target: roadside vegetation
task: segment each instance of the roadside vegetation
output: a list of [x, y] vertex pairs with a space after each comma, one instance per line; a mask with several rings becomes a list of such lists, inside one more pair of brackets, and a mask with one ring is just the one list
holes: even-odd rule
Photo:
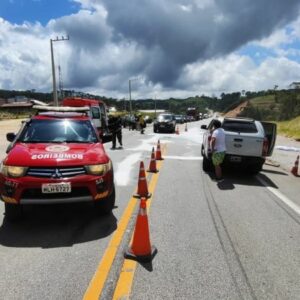
[[[204, 95], [191, 97], [183, 99], [172, 98], [166, 99], [137, 99], [131, 101], [132, 113], [134, 114], [140, 111], [147, 110], [155, 111], [153, 109], [169, 111], [175, 114], [181, 114], [185, 115], [188, 107], [196, 107], [200, 113], [206, 113], [209, 111], [216, 111], [224, 113], [235, 111], [237, 116], [246, 117], [250, 117], [259, 120], [278, 122], [279, 133], [299, 139], [300, 96], [300, 88], [296, 89], [282, 90], [277, 89], [255, 92], [246, 91], [230, 93], [222, 93], [219, 97], [213, 96], [209, 97]], [[118, 113], [122, 116], [129, 114], [130, 101], [126, 99], [116, 99], [103, 96], [87, 94], [64, 90], [64, 97], [75, 96], [73, 95], [84, 97], [99, 99], [103, 100], [108, 106], [116, 108]], [[28, 98], [42, 101], [51, 104], [52, 93], [39, 93], [34, 90], [24, 91], [14, 91], [0, 90], [0, 99], [6, 99], [23, 95]], [[21, 118], [25, 118], [34, 113], [32, 109], [21, 110], [15, 109], [6, 109], [0, 108], [0, 119]], [[148, 115], [153, 119], [155, 113], [143, 113], [143, 116]]]
[[300, 116], [296, 118], [289, 121], [285, 121], [277, 122], [277, 126], [278, 132], [280, 135], [283, 135], [297, 140], [300, 141]]

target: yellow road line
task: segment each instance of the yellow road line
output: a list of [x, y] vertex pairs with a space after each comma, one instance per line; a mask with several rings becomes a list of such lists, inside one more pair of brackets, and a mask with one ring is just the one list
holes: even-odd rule
[[[117, 300], [122, 299], [122, 300], [129, 299], [131, 291], [135, 271], [137, 266], [137, 262], [129, 259], [125, 259], [122, 267], [120, 276], [113, 296], [113, 300]], [[153, 194], [158, 181], [159, 173], [155, 173], [152, 177], [149, 186], [149, 192]], [[147, 209], [149, 213], [150, 209], [153, 195], [151, 198], [147, 200]], [[160, 161], [156, 163], [159, 170], [161, 169], [162, 161]]]
[[[129, 202], [123, 215], [121, 218], [117, 228], [111, 239], [107, 248], [103, 256], [101, 261], [98, 266], [96, 271], [83, 297], [83, 300], [94, 300], [98, 299], [101, 293], [110, 270], [114, 259], [116, 255], [117, 251], [129, 222], [130, 218], [132, 215], [137, 202], [136, 198], [132, 197]], [[148, 189], [150, 193], [151, 182]], [[157, 162], [158, 168], [161, 162]], [[155, 176], [160, 173], [156, 173]], [[150, 181], [153, 182], [153, 180]]]
[[83, 298], [85, 300], [94, 300], [98, 299], [106, 280], [121, 241], [135, 207], [138, 200], [132, 197], [130, 200], [114, 234], [113, 235], [105, 252], [100, 263], [97, 268], [96, 272], [93, 277], [87, 289]]

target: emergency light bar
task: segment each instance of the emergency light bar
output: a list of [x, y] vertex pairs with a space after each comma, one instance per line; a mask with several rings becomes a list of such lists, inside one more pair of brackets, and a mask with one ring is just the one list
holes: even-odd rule
[[59, 106], [47, 106], [39, 105], [35, 105], [31, 108], [38, 110], [40, 112], [80, 112], [82, 113], [87, 112], [91, 109], [90, 108], [86, 106], [82, 107], [77, 107]]

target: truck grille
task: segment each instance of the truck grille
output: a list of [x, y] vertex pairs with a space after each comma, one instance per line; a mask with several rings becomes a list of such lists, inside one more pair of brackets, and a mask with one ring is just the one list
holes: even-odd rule
[[57, 168], [37, 167], [39, 168], [34, 167], [30, 167], [27, 172], [27, 176], [39, 177], [48, 178], [67, 178], [76, 176], [86, 174], [86, 171], [84, 167], [61, 167]]

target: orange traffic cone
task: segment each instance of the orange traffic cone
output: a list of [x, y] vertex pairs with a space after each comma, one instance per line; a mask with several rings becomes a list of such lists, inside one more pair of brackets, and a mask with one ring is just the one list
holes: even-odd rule
[[141, 160], [140, 165], [139, 176], [137, 193], [133, 195], [133, 197], [138, 198], [149, 198], [151, 197], [151, 193], [148, 192], [148, 190], [146, 176], [144, 165], [144, 164]]
[[179, 129], [177, 125], [175, 132], [178, 136], [179, 134]]
[[154, 146], [152, 149], [151, 158], [149, 166], [149, 170], [148, 168], [147, 172], [157, 173], [158, 171], [158, 169], [156, 167], [156, 162], [154, 150]]
[[188, 131], [187, 124], [186, 122], [185, 127], [185, 131], [187, 132]]
[[155, 156], [156, 160], [163, 160], [161, 152], [160, 143], [160, 142], [158, 139], [156, 154], [156, 158]]
[[150, 262], [157, 253], [157, 249], [153, 246], [151, 246], [149, 229], [146, 205], [146, 198], [141, 198], [140, 206], [135, 227], [134, 233], [131, 246], [124, 252], [124, 257], [130, 259], [142, 262]]
[[299, 159], [299, 155], [298, 155], [294, 165], [291, 170], [291, 172], [294, 176], [298, 176], [298, 171]]

